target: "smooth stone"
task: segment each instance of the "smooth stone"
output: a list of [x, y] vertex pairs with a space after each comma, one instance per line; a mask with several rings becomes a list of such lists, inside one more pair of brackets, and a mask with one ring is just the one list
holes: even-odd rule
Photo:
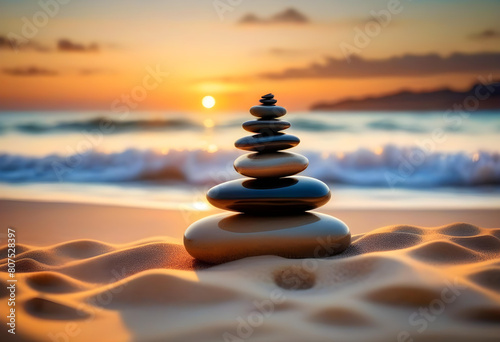
[[296, 174], [306, 169], [309, 163], [307, 158], [299, 154], [288, 152], [273, 152], [271, 153], [251, 153], [243, 155], [236, 159], [234, 163], [234, 167], [237, 172], [245, 176], [258, 178], [275, 177], [283, 177]]
[[263, 99], [273, 99], [274, 97], [275, 96], [271, 93], [269, 93], [260, 97]]
[[196, 222], [189, 226], [184, 235], [184, 245], [188, 253], [195, 258], [208, 263], [221, 263], [248, 257], [264, 255], [274, 255], [289, 258], [318, 258], [331, 256], [342, 252], [350, 246], [351, 235], [349, 229], [345, 223], [335, 217], [314, 212], [288, 216], [262, 217], [245, 214], [220, 214], [207, 217]]
[[244, 150], [261, 152], [276, 151], [288, 149], [298, 145], [300, 143], [300, 139], [295, 136], [282, 133], [278, 133], [274, 135], [268, 135], [258, 134], [251, 136], [244, 137], [239, 139], [235, 142], [235, 147]]
[[330, 191], [327, 185], [320, 181], [311, 177], [297, 176], [291, 176], [293, 177], [264, 179], [239, 179], [223, 183], [213, 187], [207, 192], [207, 199], [213, 205], [221, 209], [255, 214], [259, 215], [282, 214], [292, 214], [317, 208], [327, 203], [331, 197]]
[[287, 129], [292, 125], [288, 122], [279, 120], [272, 120], [274, 119], [268, 120], [260, 119], [256, 120], [247, 121], [242, 124], [242, 127], [247, 131], [255, 133], [263, 133], [267, 132], [274, 133], [283, 130]]
[[250, 108], [250, 113], [255, 116], [268, 119], [269, 118], [275, 118], [280, 117], [286, 114], [286, 110], [284, 107], [278, 106], [258, 105]]
[[275, 105], [276, 102], [277, 104], [277, 100], [273, 99], [269, 99], [263, 98], [258, 101], [260, 102], [264, 105], [270, 106]]

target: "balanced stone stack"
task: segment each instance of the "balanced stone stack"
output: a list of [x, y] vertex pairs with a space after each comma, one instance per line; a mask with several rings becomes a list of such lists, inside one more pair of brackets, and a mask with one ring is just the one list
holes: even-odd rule
[[297, 146], [300, 141], [298, 137], [280, 132], [290, 127], [290, 123], [277, 119], [286, 114], [286, 109], [275, 105], [277, 101], [272, 94], [266, 94], [260, 99], [261, 105], [251, 107], [250, 113], [259, 119], [245, 122], [242, 128], [256, 134], [236, 140], [235, 147], [252, 152], [235, 159], [234, 166], [237, 172], [250, 178], [237, 179], [220, 184], [210, 189], [207, 194], [208, 201], [214, 206], [225, 210], [239, 212], [239, 214], [220, 214], [207, 217], [192, 224], [185, 232], [184, 243], [186, 249], [194, 258], [211, 263], [220, 263], [251, 256], [266, 255], [276, 255], [291, 258], [322, 257], [338, 254], [350, 245], [350, 229], [341, 221], [329, 215], [306, 211], [320, 207], [330, 200], [331, 194], [327, 185], [317, 179], [294, 175], [306, 169], [309, 163], [307, 157], [294, 153], [281, 151]]

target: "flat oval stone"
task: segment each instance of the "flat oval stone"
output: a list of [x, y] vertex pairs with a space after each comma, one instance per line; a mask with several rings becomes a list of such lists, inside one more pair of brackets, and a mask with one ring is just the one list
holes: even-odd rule
[[245, 176], [258, 178], [275, 177], [283, 177], [296, 174], [306, 169], [309, 163], [307, 158], [299, 154], [288, 152], [272, 152], [270, 153], [251, 153], [243, 155], [236, 159], [234, 163], [234, 167], [237, 172]]
[[291, 148], [298, 145], [300, 143], [300, 139], [295, 136], [282, 133], [278, 133], [275, 135], [268, 135], [258, 134], [251, 136], [244, 137], [239, 139], [235, 142], [235, 147], [244, 150], [262, 152], [273, 151], [277, 151]]
[[254, 120], [243, 122], [242, 127], [247, 131], [257, 133], [274, 132], [278, 132], [287, 129], [292, 125], [288, 122], [279, 120], [269, 119], [271, 120], [258, 119], [260, 120]]
[[349, 229], [345, 223], [334, 217], [319, 213], [312, 212], [289, 216], [262, 217], [245, 214], [221, 214], [209, 216], [194, 223], [187, 229], [184, 235], [184, 245], [188, 253], [195, 258], [208, 263], [221, 263], [248, 257], [264, 255], [275, 255], [288, 258], [311, 258], [326, 257], [340, 253], [350, 245], [351, 235]]
[[278, 106], [273, 106], [257, 105], [250, 108], [250, 113], [255, 116], [258, 117], [267, 119], [280, 117], [286, 114], [286, 110], [284, 107]]
[[327, 203], [331, 197], [330, 191], [327, 185], [317, 179], [301, 176], [295, 176], [286, 178], [270, 179], [239, 179], [223, 183], [213, 187], [207, 192], [207, 199], [213, 205], [221, 209], [261, 215], [282, 214], [292, 214], [313, 209], [321, 206]]
[[267, 105], [272, 106], [270, 105], [275, 105], [276, 102], [277, 104], [277, 100], [270, 98], [263, 98], [259, 100], [263, 105]]

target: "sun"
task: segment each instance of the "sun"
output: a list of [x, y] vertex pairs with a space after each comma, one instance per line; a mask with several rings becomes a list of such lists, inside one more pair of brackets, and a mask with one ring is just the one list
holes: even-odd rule
[[216, 101], [215, 101], [214, 97], [210, 96], [205, 96], [202, 100], [202, 105], [206, 108], [211, 108], [215, 105]]

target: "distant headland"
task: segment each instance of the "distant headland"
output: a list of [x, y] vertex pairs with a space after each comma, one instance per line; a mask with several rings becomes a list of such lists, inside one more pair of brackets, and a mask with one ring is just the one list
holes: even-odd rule
[[[475, 84], [468, 90], [463, 92], [455, 91], [445, 88], [432, 91], [423, 92], [401, 91], [396, 93], [375, 97], [368, 97], [356, 99], [352, 98], [331, 102], [318, 102], [309, 108], [314, 111], [405, 111], [409, 110], [418, 111], [447, 110], [458, 104], [467, 105], [474, 108], [474, 110], [485, 110], [500, 109], [500, 82], [495, 82], [488, 85], [480, 84]], [[468, 101], [472, 102], [470, 104], [466, 103]]]

